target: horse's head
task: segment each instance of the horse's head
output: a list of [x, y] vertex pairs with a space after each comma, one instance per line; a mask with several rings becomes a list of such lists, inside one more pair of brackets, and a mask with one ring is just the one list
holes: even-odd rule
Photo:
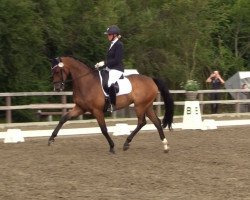
[[60, 57], [59, 58], [55, 58], [51, 60], [52, 65], [51, 69], [53, 82], [54, 87], [54, 91], [63, 91], [65, 87], [65, 82], [69, 72], [68, 71], [65, 66], [65, 65]]

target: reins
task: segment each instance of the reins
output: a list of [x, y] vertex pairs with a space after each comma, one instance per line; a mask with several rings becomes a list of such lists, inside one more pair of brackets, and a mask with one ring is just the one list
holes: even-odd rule
[[88, 75], [92, 73], [98, 69], [94, 69], [93, 71], [90, 71], [85, 74], [79, 76], [73, 79], [65, 80], [64, 83], [73, 82], [73, 81]]
[[60, 81], [53, 82], [53, 84], [62, 83], [60, 84], [65, 84], [70, 82], [74, 82], [73, 81], [88, 75], [92, 73], [98, 69], [95, 69], [88, 72], [73, 79], [65, 80], [63, 80], [63, 76], [62, 69], [61, 70], [61, 74], [62, 80]]

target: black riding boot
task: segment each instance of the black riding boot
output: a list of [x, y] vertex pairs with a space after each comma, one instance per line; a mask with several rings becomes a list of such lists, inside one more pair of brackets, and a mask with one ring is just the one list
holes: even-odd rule
[[108, 111], [112, 112], [116, 110], [115, 106], [116, 104], [116, 92], [114, 84], [112, 84], [109, 88], [109, 96], [110, 104], [107, 111]]

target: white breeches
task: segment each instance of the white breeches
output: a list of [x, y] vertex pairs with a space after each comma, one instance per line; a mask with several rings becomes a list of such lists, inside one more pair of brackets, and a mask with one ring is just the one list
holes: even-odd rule
[[118, 70], [110, 69], [107, 71], [109, 71], [109, 75], [108, 86], [109, 87], [114, 83], [119, 80], [119, 79], [122, 75], [124, 73]]

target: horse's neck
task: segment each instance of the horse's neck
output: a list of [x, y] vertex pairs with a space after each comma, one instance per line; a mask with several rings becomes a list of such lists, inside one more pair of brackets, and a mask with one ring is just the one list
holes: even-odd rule
[[88, 67], [84, 64], [72, 59], [72, 62], [70, 64], [69, 71], [73, 80], [76, 80], [82, 77], [83, 77], [87, 76], [86, 77], [90, 74], [91, 74], [93, 70]]
[[89, 89], [88, 88], [92, 87], [97, 83], [96, 79], [97, 77], [94, 70], [93, 70], [87, 66], [81, 63], [74, 61], [70, 66], [70, 72], [73, 83], [73, 90], [81, 88], [81, 93], [85, 91]]

